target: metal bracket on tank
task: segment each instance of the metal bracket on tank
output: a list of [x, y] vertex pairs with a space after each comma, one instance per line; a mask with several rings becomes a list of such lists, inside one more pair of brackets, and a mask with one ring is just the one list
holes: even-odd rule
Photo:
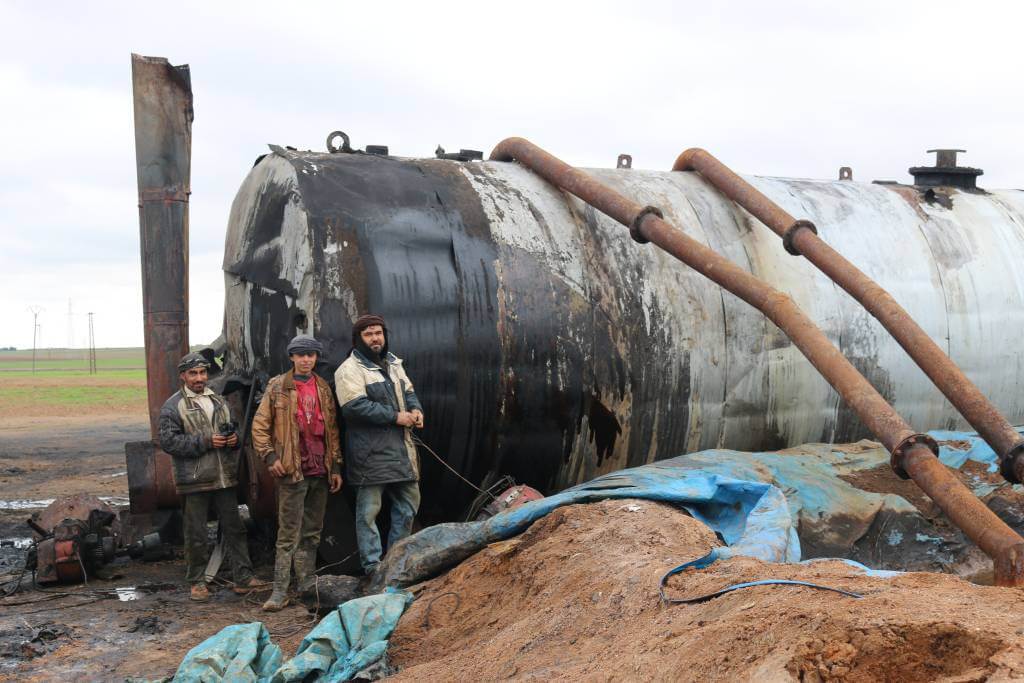
[[[353, 153], [354, 151], [350, 145], [350, 139], [348, 135], [342, 131], [338, 130], [330, 133], [327, 138], [326, 143], [326, 147], [330, 153]], [[335, 147], [334, 140], [339, 137], [342, 138], [342, 146], [339, 148]]]
[[937, 458], [939, 455], [939, 447], [937, 442], [931, 437], [926, 434], [917, 433], [910, 436], [901, 441], [893, 450], [891, 454], [890, 465], [896, 475], [905, 480], [911, 478], [902, 465], [902, 459], [909, 448], [916, 445], [926, 445], [933, 453]]
[[651, 206], [647, 206], [637, 213], [629, 227], [630, 234], [633, 240], [641, 244], [646, 244], [650, 241], [643, 237], [640, 232], [639, 228], [643, 220], [647, 215], [652, 214], [662, 219], [664, 218], [662, 211], [656, 207]]

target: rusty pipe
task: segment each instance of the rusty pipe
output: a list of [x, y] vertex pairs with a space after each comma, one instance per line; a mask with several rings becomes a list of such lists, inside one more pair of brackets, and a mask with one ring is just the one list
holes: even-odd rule
[[998, 585], [1024, 585], [1024, 554], [1024, 540], [963, 486], [936, 458], [937, 448], [929, 436], [916, 433], [839, 351], [813, 322], [790, 298], [665, 222], [658, 208], [640, 205], [522, 138], [508, 138], [497, 145], [489, 157], [495, 161], [517, 161], [557, 187], [575, 196], [629, 228], [634, 239], [640, 243], [651, 242], [761, 311], [789, 337], [793, 343], [853, 409], [893, 456], [895, 468], [904, 470], [993, 561]]
[[820, 238], [813, 223], [795, 218], [704, 149], [692, 148], [681, 153], [673, 166], [672, 171], [696, 171], [713, 186], [753, 215], [783, 239], [784, 246], [789, 253], [803, 256], [855, 299], [886, 329], [958, 411], [993, 449], [1000, 459], [1003, 476], [1013, 483], [1024, 482], [1024, 439], [949, 357], [893, 298], [890, 294]]

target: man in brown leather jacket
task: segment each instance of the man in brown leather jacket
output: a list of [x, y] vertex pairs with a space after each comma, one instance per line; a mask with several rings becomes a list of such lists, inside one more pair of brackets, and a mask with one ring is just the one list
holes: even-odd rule
[[269, 471], [277, 478], [278, 530], [275, 557], [275, 575], [272, 595], [262, 607], [267, 611], [278, 611], [288, 604], [288, 591], [293, 563], [298, 592], [309, 591], [315, 583], [316, 555], [320, 540], [328, 492], [337, 492], [342, 486], [340, 441], [334, 399], [329, 385], [313, 372], [323, 346], [310, 335], [298, 335], [290, 342], [287, 349], [293, 368], [269, 381], [252, 423], [252, 443], [256, 453], [268, 466]]

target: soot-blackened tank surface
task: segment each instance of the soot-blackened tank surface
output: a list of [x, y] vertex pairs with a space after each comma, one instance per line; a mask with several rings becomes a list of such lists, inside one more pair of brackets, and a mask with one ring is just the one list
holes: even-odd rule
[[[391, 349], [402, 358], [425, 406], [427, 426], [421, 437], [472, 482], [503, 473], [548, 492], [611, 470], [711, 447], [755, 450], [867, 436], [861, 424], [781, 333], [760, 314], [651, 245], [639, 245], [617, 224], [512, 163], [471, 163], [288, 151], [276, 147], [251, 170], [233, 204], [225, 254], [227, 371], [236, 376], [268, 376], [286, 368], [285, 343], [297, 332], [313, 333], [327, 345], [321, 373], [328, 378], [350, 350], [351, 321], [363, 312], [381, 313], [389, 322]], [[795, 214], [815, 221], [824, 237], [891, 292], [1015, 423], [1024, 411], [1014, 386], [988, 366], [1019, 367], [1022, 354], [1002, 343], [1006, 328], [1024, 332], [1024, 288], [1001, 289], [997, 298], [970, 283], [1024, 258], [1020, 193], [985, 196], [953, 194], [952, 209], [922, 204], [911, 188], [757, 178], [750, 181]], [[692, 174], [599, 169], [591, 173], [642, 203], [658, 206], [676, 226], [792, 296], [882, 393], [920, 430], [961, 425], [952, 409], [874, 320], [812, 266], [785, 253], [775, 236]], [[424, 503], [454, 514], [473, 492], [424, 454]], [[954, 242], [970, 247], [948, 255], [939, 247]], [[999, 250], [980, 248], [998, 240]]]

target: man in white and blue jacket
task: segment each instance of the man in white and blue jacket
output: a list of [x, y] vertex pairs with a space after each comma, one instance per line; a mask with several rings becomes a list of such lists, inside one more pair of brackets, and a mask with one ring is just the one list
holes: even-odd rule
[[400, 359], [388, 351], [388, 335], [385, 321], [378, 315], [363, 315], [354, 322], [352, 336], [353, 349], [335, 373], [335, 388], [346, 426], [345, 443], [347, 482], [356, 488], [356, 533], [362, 567], [367, 574], [373, 573], [381, 559], [382, 545], [376, 522], [382, 503], [382, 496], [386, 493], [391, 503], [391, 523], [387, 548], [410, 534], [413, 521], [420, 504], [418, 457], [410, 430], [424, 426], [422, 408]]

